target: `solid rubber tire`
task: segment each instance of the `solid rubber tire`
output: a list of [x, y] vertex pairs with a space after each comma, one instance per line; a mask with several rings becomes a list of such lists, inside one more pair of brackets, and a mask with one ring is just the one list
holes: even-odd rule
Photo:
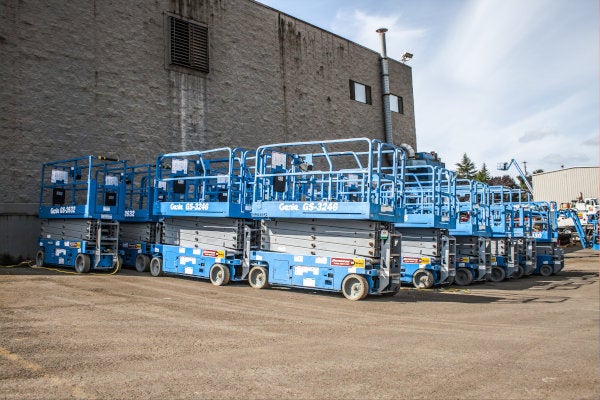
[[81, 273], [89, 273], [91, 268], [91, 261], [89, 255], [83, 253], [79, 253], [81, 254], [78, 254], [75, 260], [75, 268], [76, 272]]
[[552, 267], [549, 265], [545, 264], [540, 267], [539, 272], [541, 276], [547, 277], [551, 275], [552, 275], [553, 271]]
[[517, 279], [519, 279], [523, 277], [524, 275], [524, 269], [521, 265], [517, 265], [517, 270], [514, 272], [513, 273], [512, 278]]
[[253, 266], [250, 270], [248, 276], [248, 281], [251, 287], [258, 289], [264, 289], [269, 287], [268, 278], [268, 271], [265, 267], [259, 266]]
[[356, 301], [364, 299], [368, 294], [368, 289], [369, 289], [367, 280], [363, 276], [356, 274], [350, 274], [343, 279], [342, 286], [342, 292], [344, 296], [348, 299], [352, 301]]
[[502, 281], [506, 278], [506, 274], [503, 268], [497, 266], [493, 266], [489, 278], [489, 280], [496, 283]]
[[41, 267], [44, 266], [45, 254], [46, 253], [42, 250], [39, 250], [36, 255], [35, 264], [37, 267]]
[[212, 284], [216, 286], [220, 286], [227, 285], [230, 280], [230, 271], [228, 267], [222, 264], [215, 264], [210, 268], [209, 277]]
[[471, 274], [469, 270], [463, 267], [459, 267], [461, 268], [457, 268], [455, 277], [454, 284], [460, 286], [467, 286], [471, 284], [473, 280], [472, 274]]
[[164, 275], [163, 274], [163, 262], [162, 258], [157, 257], [153, 257], [150, 263], [150, 271], [151, 275], [156, 277]]
[[425, 270], [417, 270], [413, 275], [412, 282], [414, 287], [420, 289], [428, 289], [434, 286], [434, 277], [431, 271]]
[[135, 261], [135, 267], [136, 271], [140, 272], [145, 272], [149, 270], [150, 262], [150, 257], [144, 254], [138, 254]]

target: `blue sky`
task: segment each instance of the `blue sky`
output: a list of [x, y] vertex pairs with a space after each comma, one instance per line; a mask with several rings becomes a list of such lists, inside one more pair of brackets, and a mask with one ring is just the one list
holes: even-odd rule
[[413, 69], [413, 75], [418, 151], [436, 151], [452, 169], [466, 151], [479, 168], [484, 161], [493, 175], [500, 175], [495, 164], [515, 158], [519, 162], [526, 161], [529, 173], [536, 169], [553, 170], [562, 167], [599, 165], [599, 0], [350, 0], [258, 0], [265, 4], [379, 52], [379, 40], [375, 30], [383, 26], [388, 28], [387, 41], [388, 55], [398, 60], [406, 50], [415, 56], [409, 63]]

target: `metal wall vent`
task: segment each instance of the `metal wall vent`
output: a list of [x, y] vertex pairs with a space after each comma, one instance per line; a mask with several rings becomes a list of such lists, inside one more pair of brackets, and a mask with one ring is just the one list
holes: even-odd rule
[[206, 26], [194, 23], [170, 16], [169, 18], [170, 34], [170, 63], [172, 64], [194, 69], [207, 73], [209, 72], [208, 30]]

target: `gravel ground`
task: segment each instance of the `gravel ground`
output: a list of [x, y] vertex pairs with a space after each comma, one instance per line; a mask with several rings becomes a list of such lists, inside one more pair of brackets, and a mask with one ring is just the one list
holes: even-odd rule
[[340, 295], [287, 289], [255, 290], [242, 283], [215, 288], [209, 282], [175, 277], [154, 278], [128, 269], [117, 275], [77, 275], [43, 269], [0, 268], [0, 399], [102, 398], [307, 398], [545, 399], [599, 399], [599, 313], [598, 252], [580, 249], [567, 254], [565, 271], [548, 278], [535, 276], [513, 281], [474, 285], [465, 290], [416, 290], [405, 288], [396, 296], [351, 303]]

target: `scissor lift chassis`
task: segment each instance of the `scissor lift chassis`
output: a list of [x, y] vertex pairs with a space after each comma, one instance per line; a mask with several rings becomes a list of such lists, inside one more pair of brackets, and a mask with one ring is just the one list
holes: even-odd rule
[[[402, 239], [401, 282], [425, 288], [450, 282], [455, 275], [456, 259], [456, 243], [454, 237], [449, 236], [446, 229], [430, 228], [396, 228], [401, 235]], [[420, 277], [417, 275], [424, 275], [423, 280], [421, 280], [422, 286], [416, 283], [415, 279]]]
[[284, 286], [334, 291], [341, 291], [344, 280], [349, 274], [357, 274], [362, 276], [368, 281], [370, 294], [396, 293], [400, 286], [400, 269], [399, 262], [401, 246], [400, 236], [395, 232], [392, 224], [374, 221], [327, 219], [278, 219], [261, 221], [261, 251], [251, 251], [250, 261], [252, 265], [263, 266], [268, 270], [268, 280], [271, 285]]
[[118, 255], [118, 241], [119, 223], [114, 221], [104, 221], [92, 219], [43, 219], [41, 223], [41, 235], [38, 243], [40, 250], [35, 263], [75, 267], [78, 254], [85, 254], [90, 258], [90, 269], [111, 269], [115, 267]]

